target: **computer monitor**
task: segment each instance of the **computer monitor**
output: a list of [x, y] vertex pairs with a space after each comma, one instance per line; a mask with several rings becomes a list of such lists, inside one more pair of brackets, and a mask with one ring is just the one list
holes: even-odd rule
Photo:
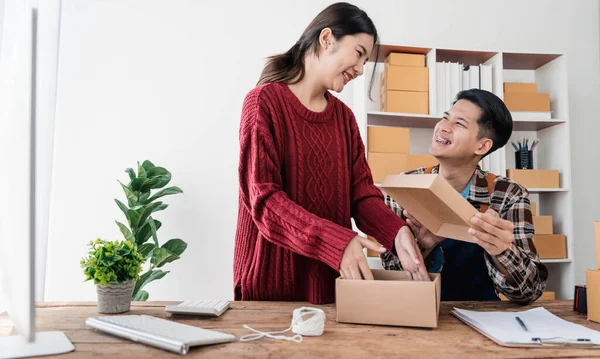
[[74, 351], [74, 346], [63, 332], [35, 332], [35, 257], [36, 228], [41, 224], [35, 210], [40, 199], [36, 198], [37, 163], [36, 158], [36, 140], [39, 135], [36, 124], [37, 42], [37, 9], [23, 0], [7, 0], [4, 24], [5, 30], [0, 55], [0, 135], [0, 186], [3, 189], [3, 198], [0, 204], [0, 268], [2, 291], [7, 301], [8, 314], [14, 323], [15, 335], [0, 336], [0, 358], [12, 358], [59, 354]]

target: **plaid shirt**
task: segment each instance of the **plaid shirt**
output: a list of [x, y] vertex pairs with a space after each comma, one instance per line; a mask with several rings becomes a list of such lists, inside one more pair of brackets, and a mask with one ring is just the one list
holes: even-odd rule
[[[521, 304], [529, 304], [541, 296], [546, 286], [548, 275], [548, 271], [545, 265], [541, 263], [533, 241], [534, 229], [532, 222], [532, 214], [527, 190], [518, 184], [507, 178], [498, 175], [495, 181], [491, 197], [488, 192], [487, 173], [477, 166], [474, 180], [469, 191], [468, 200], [476, 209], [480, 209], [481, 204], [488, 203], [490, 208], [497, 212], [501, 218], [508, 220], [514, 224], [514, 243], [506, 251], [496, 256], [498, 260], [506, 269], [513, 280], [514, 286], [508, 283], [505, 276], [496, 268], [487, 252], [484, 254], [489, 276], [493, 281], [496, 291], [506, 296], [510, 301]], [[389, 251], [381, 255], [382, 262], [385, 269], [392, 270], [401, 270], [399, 258]], [[384, 192], [386, 205], [392, 209], [396, 214], [404, 218], [402, 214], [402, 207]], [[409, 172], [405, 174], [423, 174], [426, 168], [420, 168]], [[439, 165], [434, 167], [432, 173], [438, 173]]]

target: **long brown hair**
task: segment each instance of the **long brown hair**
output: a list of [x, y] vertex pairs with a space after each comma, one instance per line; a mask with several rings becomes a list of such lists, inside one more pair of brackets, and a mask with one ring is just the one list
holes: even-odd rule
[[[378, 54], [378, 37], [377, 30], [372, 21], [364, 11], [352, 4], [341, 2], [330, 5], [317, 15], [308, 26], [295, 44], [285, 53], [269, 57], [258, 81], [257, 85], [273, 82], [296, 83], [302, 80], [305, 74], [304, 58], [309, 53], [318, 53], [320, 32], [326, 28], [330, 28], [335, 39], [338, 40], [344, 36], [365, 33], [373, 36], [376, 46], [375, 53]], [[372, 75], [370, 87], [372, 88], [375, 77]], [[373, 75], [376, 71], [374, 66]]]

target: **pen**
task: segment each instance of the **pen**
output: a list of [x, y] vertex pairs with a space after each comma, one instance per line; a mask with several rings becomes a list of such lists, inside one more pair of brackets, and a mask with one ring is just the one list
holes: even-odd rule
[[539, 142], [539, 139], [536, 139], [533, 144], [531, 148], [531, 150], [533, 150]]
[[516, 320], [523, 329], [523, 330], [528, 331], [528, 329], [522, 320], [517, 316], [518, 317], [515, 317]]
[[515, 143], [513, 142], [511, 142], [511, 143], [513, 147], [516, 151], [519, 151], [519, 149]]

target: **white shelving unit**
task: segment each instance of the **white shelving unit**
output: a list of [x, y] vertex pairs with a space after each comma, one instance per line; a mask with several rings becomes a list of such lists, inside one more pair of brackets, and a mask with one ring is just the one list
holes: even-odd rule
[[[574, 281], [573, 249], [574, 245], [571, 182], [570, 149], [567, 69], [564, 55], [471, 50], [400, 46], [382, 44], [379, 49], [378, 64], [373, 74], [374, 61], [367, 63], [364, 71], [365, 75], [354, 80], [353, 108], [365, 146], [368, 152], [367, 129], [368, 125], [403, 127], [411, 128], [411, 153], [427, 153], [434, 127], [446, 109], [436, 109], [436, 62], [458, 62], [467, 65], [492, 64], [492, 90], [499, 98], [504, 99], [503, 82], [535, 82], [539, 92], [550, 93], [551, 109], [551, 119], [546, 113], [524, 112], [513, 112], [513, 133], [508, 145], [491, 154], [485, 169], [501, 175], [506, 175], [506, 169], [515, 168], [514, 153], [510, 141], [517, 141], [526, 136], [530, 139], [540, 138], [540, 142], [534, 150], [534, 169], [557, 169], [560, 173], [560, 189], [530, 188], [530, 199], [538, 204], [538, 215], [553, 215], [554, 233], [566, 235], [567, 241], [567, 259], [553, 259], [543, 260], [549, 270], [548, 290], [555, 291], [558, 299], [571, 299], [573, 295]], [[378, 80], [383, 67], [383, 62], [390, 52], [400, 52], [426, 55], [426, 65], [429, 69], [429, 115], [381, 112], [379, 108], [379, 91]], [[369, 85], [373, 75], [375, 80], [370, 93], [373, 100], [369, 100]]]

